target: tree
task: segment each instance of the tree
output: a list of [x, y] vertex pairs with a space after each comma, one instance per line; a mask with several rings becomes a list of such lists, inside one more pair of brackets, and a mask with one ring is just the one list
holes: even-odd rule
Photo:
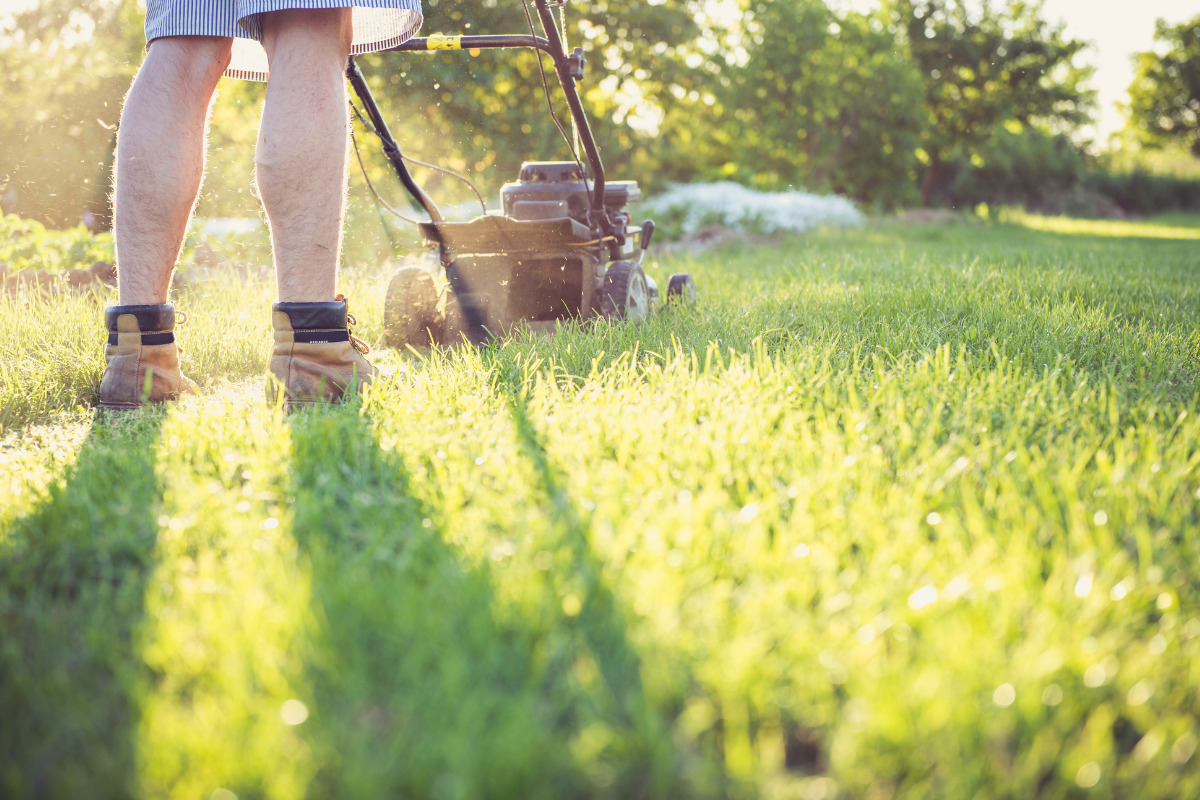
[[1193, 154], [1200, 158], [1200, 15], [1190, 21], [1171, 27], [1163, 19], [1157, 20], [1155, 40], [1162, 45], [1163, 52], [1152, 51], [1139, 53], [1134, 57], [1135, 78], [1130, 87], [1130, 121], [1145, 145], [1160, 146], [1170, 142], [1177, 142], [1189, 147]]
[[889, 205], [900, 202], [917, 166], [914, 155], [924, 120], [920, 107], [921, 79], [910, 63], [896, 52], [894, 38], [876, 19], [855, 13], [836, 14], [818, 0], [761, 0], [752, 4], [749, 27], [754, 41], [746, 65], [729, 69], [730, 104], [744, 98], [734, 115], [743, 125], [737, 128], [741, 159], [748, 164], [760, 164], [786, 181]]
[[662, 171], [675, 179], [732, 179], [770, 189], [799, 186], [818, 191], [833, 191], [885, 206], [903, 203], [915, 178], [917, 135], [922, 128], [921, 81], [914, 68], [896, 51], [894, 38], [877, 17], [832, 11], [822, 0], [748, 0], [737, 24], [715, 33], [710, 56], [689, 53], [696, 79], [689, 93], [677, 84], [670, 102], [664, 107]]
[[1092, 70], [1074, 63], [1085, 44], [1065, 38], [1061, 25], [1053, 27], [1040, 17], [1041, 3], [1007, 0], [998, 9], [988, 0], [979, 4], [958, 0], [896, 0], [892, 6], [893, 19], [924, 81], [924, 100], [930, 122], [921, 137], [925, 168], [921, 188], [921, 204], [927, 204], [942, 166], [954, 158], [981, 160], [981, 147], [997, 128], [1008, 123], [1041, 126], [1055, 133], [1087, 121], [1094, 95], [1081, 87]]

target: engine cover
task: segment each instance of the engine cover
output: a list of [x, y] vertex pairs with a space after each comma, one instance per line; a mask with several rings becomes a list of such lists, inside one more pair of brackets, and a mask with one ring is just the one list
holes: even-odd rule
[[[524, 162], [518, 181], [506, 184], [500, 189], [504, 214], [514, 219], [548, 219], [566, 216], [586, 224], [589, 206], [588, 189], [579, 165], [573, 162]], [[641, 193], [636, 181], [612, 181], [605, 184], [605, 208], [610, 217], [641, 198]]]

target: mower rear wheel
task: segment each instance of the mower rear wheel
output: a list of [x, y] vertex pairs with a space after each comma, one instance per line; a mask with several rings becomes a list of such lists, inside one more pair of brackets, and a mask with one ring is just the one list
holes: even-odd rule
[[696, 284], [691, 275], [686, 273], [678, 273], [670, 276], [668, 284], [666, 300], [667, 304], [676, 304], [686, 307], [694, 306], [697, 298]]
[[427, 348], [436, 343], [442, 324], [437, 308], [437, 294], [433, 277], [427, 269], [410, 265], [400, 267], [393, 275], [389, 283], [384, 306], [384, 343], [398, 349], [408, 346]]
[[439, 343], [444, 346], [451, 346], [469, 343], [469, 327], [462, 309], [461, 302], [450, 286], [446, 285], [444, 289], [444, 301], [442, 315], [442, 325]]
[[645, 275], [640, 265], [632, 261], [618, 261], [611, 264], [605, 272], [601, 304], [601, 309], [604, 316], [610, 319], [642, 320], [646, 318], [650, 311], [650, 294]]

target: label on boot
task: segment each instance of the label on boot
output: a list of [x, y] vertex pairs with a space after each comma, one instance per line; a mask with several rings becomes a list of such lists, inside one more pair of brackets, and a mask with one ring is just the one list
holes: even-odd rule
[[294, 330], [294, 341], [297, 343], [330, 343], [345, 342], [349, 341], [349, 333], [346, 329], [338, 330], [302, 330]]

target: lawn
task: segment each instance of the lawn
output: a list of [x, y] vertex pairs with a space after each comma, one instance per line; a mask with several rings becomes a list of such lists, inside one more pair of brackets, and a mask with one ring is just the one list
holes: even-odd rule
[[[102, 417], [93, 408], [102, 365], [101, 294], [0, 300], [0, 797], [357, 798], [1103, 798], [1200, 797], [1200, 259], [1195, 220], [1069, 225], [1022, 217], [1003, 224], [905, 225], [895, 222], [662, 258], [654, 273], [693, 272], [702, 302], [637, 326], [598, 326], [471, 351], [378, 355], [401, 374], [347, 406], [288, 415], [263, 400], [261, 375], [269, 347], [270, 282], [193, 284], [177, 302], [191, 317], [178, 334], [204, 395], [166, 408]], [[362, 337], [378, 343], [385, 272], [349, 269], [344, 277]]]

